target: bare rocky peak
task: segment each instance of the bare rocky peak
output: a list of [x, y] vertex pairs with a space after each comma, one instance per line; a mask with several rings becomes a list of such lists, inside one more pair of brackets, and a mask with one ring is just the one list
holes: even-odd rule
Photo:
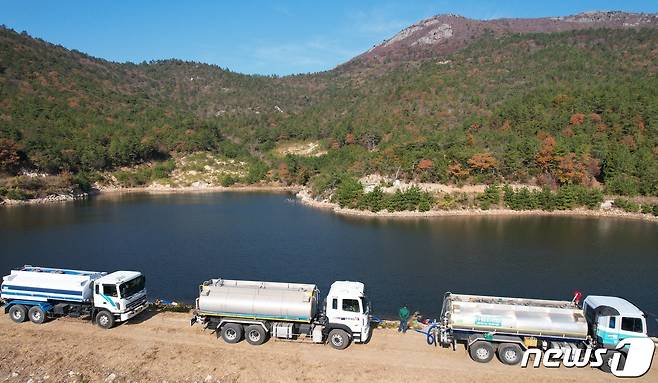
[[594, 28], [658, 28], [658, 14], [634, 13], [615, 11], [606, 12], [594, 11], [568, 16], [537, 18], [513, 19], [475, 20], [452, 14], [438, 15], [421, 21], [406, 28], [391, 38], [372, 48], [347, 64], [359, 62], [394, 62], [414, 60], [442, 56], [453, 52], [467, 45], [472, 41], [486, 33], [492, 33], [496, 35], [502, 35], [510, 33], [547, 33]]

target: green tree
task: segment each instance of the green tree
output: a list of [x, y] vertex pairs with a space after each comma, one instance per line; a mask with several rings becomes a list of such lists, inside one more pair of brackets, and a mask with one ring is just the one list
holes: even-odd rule
[[4, 171], [8, 173], [13, 174], [18, 170], [20, 166], [20, 162], [21, 158], [19, 152], [19, 147], [17, 143], [11, 139], [5, 139], [0, 139], [0, 172]]
[[496, 205], [499, 203], [501, 194], [500, 193], [500, 189], [497, 184], [493, 184], [486, 187], [483, 194], [478, 196], [479, 205], [481, 209], [488, 210], [492, 205]]
[[356, 179], [349, 176], [345, 176], [340, 182], [336, 191], [335, 198], [340, 207], [355, 208], [358, 204], [363, 194], [363, 187], [361, 183]]

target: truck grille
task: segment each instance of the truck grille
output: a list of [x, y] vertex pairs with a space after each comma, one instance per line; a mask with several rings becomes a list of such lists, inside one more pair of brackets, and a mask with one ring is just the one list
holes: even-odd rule
[[143, 298], [130, 303], [127, 305], [126, 310], [130, 310], [142, 305], [146, 303], [147, 299], [148, 298], [144, 297]]

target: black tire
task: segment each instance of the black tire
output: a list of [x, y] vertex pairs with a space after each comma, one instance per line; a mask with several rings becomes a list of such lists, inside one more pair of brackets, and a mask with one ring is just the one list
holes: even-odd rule
[[494, 349], [492, 344], [486, 341], [475, 341], [469, 348], [469, 353], [472, 359], [477, 362], [482, 363], [488, 363], [493, 358], [494, 354]]
[[351, 341], [349, 334], [345, 331], [341, 329], [332, 329], [329, 334], [327, 341], [333, 348], [338, 350], [342, 350], [346, 348], [350, 345]]
[[27, 318], [27, 310], [25, 306], [21, 305], [14, 305], [10, 307], [9, 312], [10, 317], [14, 323], [23, 323]]
[[618, 369], [623, 369], [625, 365], [626, 358], [624, 353], [612, 350], [610, 350], [603, 355], [603, 364], [599, 367], [603, 372], [607, 373], [611, 373], [612, 371], [611, 365], [614, 354], [620, 354], [620, 358], [619, 362]]
[[263, 344], [267, 339], [267, 333], [263, 327], [259, 325], [251, 325], [246, 327], [245, 332], [245, 339], [249, 344], [257, 346]]
[[115, 323], [115, 319], [114, 317], [110, 312], [106, 311], [100, 311], [96, 316], [96, 324], [100, 327], [104, 329], [109, 329], [113, 327]]
[[46, 312], [39, 306], [33, 306], [29, 309], [28, 313], [28, 317], [30, 321], [36, 324], [41, 324], [45, 322], [46, 318]]
[[510, 365], [515, 365], [521, 362], [523, 355], [523, 351], [518, 344], [510, 343], [504, 343], [499, 345], [497, 351], [498, 358], [503, 364]]
[[243, 329], [242, 325], [233, 323], [230, 323], [223, 325], [220, 332], [222, 337], [226, 343], [233, 344], [240, 342], [242, 338], [243, 334]]

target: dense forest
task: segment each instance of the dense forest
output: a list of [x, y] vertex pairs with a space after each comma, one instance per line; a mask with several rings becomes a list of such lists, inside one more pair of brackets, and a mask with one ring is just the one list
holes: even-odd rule
[[[319, 195], [359, 176], [376, 173], [409, 181], [465, 184], [519, 182], [556, 190], [564, 185], [600, 189], [609, 194], [658, 196], [658, 33], [657, 29], [628, 30], [599, 29], [546, 34], [486, 35], [447, 57], [406, 63], [383, 71], [373, 67], [284, 77], [243, 75], [208, 64], [168, 60], [125, 65], [102, 60], [2, 28], [0, 32], [0, 173], [4, 174], [0, 194], [24, 187], [13, 177], [27, 170], [48, 173], [60, 182], [88, 188], [96, 173], [149, 162], [160, 162], [178, 154], [206, 151], [247, 162], [254, 170], [245, 182], [254, 183], [263, 180], [308, 185]], [[284, 142], [319, 141], [328, 153], [317, 157], [290, 155], [283, 157], [273, 155], [273, 149]], [[418, 200], [427, 205], [422, 192]]]

